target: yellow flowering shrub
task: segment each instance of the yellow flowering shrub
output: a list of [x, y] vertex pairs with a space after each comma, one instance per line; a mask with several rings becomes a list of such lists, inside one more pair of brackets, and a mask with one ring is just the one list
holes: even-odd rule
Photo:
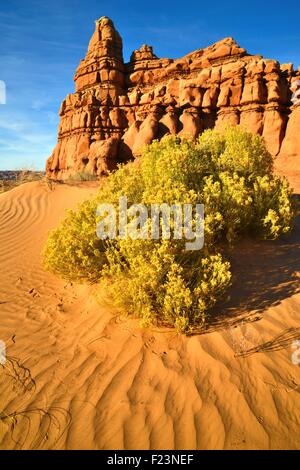
[[[69, 280], [105, 283], [115, 302], [128, 312], [140, 318], [144, 326], [155, 323], [174, 326], [177, 331], [187, 331], [205, 323], [212, 308], [221, 301], [231, 282], [230, 264], [222, 257], [222, 247], [227, 243], [232, 244], [241, 237], [254, 235], [264, 238], [276, 238], [290, 230], [293, 218], [293, 212], [290, 198], [291, 192], [286, 181], [272, 175], [273, 161], [266, 149], [262, 138], [235, 127], [223, 131], [207, 130], [196, 140], [169, 136], [146, 147], [138, 160], [122, 166], [108, 176], [95, 198], [80, 205], [77, 211], [71, 211], [61, 225], [50, 234], [44, 253], [46, 268]], [[187, 252], [184, 239], [123, 239], [117, 235], [115, 239], [103, 241], [97, 238], [96, 231], [97, 222], [96, 209], [99, 203], [108, 203], [117, 208], [120, 196], [126, 196], [129, 204], [143, 203], [148, 209], [152, 203], [204, 204], [205, 221], [203, 250]], [[171, 230], [175, 223], [171, 218]]]
[[78, 211], [69, 210], [66, 217], [59, 227], [50, 232], [43, 254], [45, 268], [51, 272], [60, 276], [70, 281], [75, 281], [79, 282], [84, 281], [94, 282], [100, 279], [102, 267], [106, 261], [105, 248], [105, 243], [96, 236], [95, 228], [96, 200], [87, 200], [80, 205]]
[[290, 197], [292, 192], [287, 181], [278, 177], [269, 175], [265, 175], [256, 177], [253, 187], [253, 206], [254, 210], [252, 223], [254, 231], [259, 232], [263, 238], [275, 239], [280, 235], [289, 231], [292, 223], [293, 211], [291, 206]]
[[165, 240], [160, 241], [124, 239], [116, 243], [110, 243], [107, 252], [108, 262], [103, 272], [107, 288], [118, 305], [125, 308], [128, 313], [138, 315], [141, 319], [144, 326], [155, 323], [175, 326], [177, 330], [183, 330], [204, 324], [208, 312], [224, 294], [231, 282], [230, 264], [222, 259], [221, 254], [211, 255], [205, 250], [196, 253], [185, 251], [184, 246], [181, 242]]

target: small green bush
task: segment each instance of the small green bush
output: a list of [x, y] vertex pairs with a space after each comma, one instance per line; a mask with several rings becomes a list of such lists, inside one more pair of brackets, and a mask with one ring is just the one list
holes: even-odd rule
[[[76, 212], [70, 212], [61, 226], [50, 234], [45, 250], [45, 264], [48, 269], [69, 280], [105, 282], [115, 301], [127, 311], [141, 318], [143, 325], [154, 323], [174, 326], [179, 331], [187, 331], [204, 323], [215, 304], [222, 299], [231, 281], [230, 265], [222, 256], [223, 244], [236, 242], [242, 236], [258, 236], [262, 238], [276, 238], [290, 230], [293, 218], [293, 212], [290, 199], [291, 191], [286, 181], [272, 175], [273, 161], [266, 149], [262, 138], [235, 127], [222, 132], [207, 130], [196, 140], [169, 136], [146, 147], [139, 160], [120, 167], [108, 177], [94, 200], [83, 203]], [[205, 212], [205, 242], [202, 250], [194, 252], [185, 250], [184, 240], [133, 240], [129, 238], [101, 241], [96, 237], [96, 206], [102, 202], [118, 205], [120, 196], [127, 196], [129, 206], [134, 203], [143, 203], [147, 206], [153, 203], [203, 203]]]
[[105, 248], [104, 242], [95, 236], [95, 225], [96, 221], [95, 217], [97, 205], [96, 200], [87, 200], [82, 203], [77, 211], [69, 210], [66, 217], [58, 228], [52, 231], [49, 235], [44, 251], [44, 262], [46, 269], [53, 273], [57, 274], [67, 280], [81, 282], [85, 281], [92, 282], [99, 281], [101, 270], [106, 261]]
[[175, 325], [177, 329], [184, 324], [188, 327], [204, 324], [207, 312], [224, 293], [230, 284], [231, 276], [229, 263], [223, 260], [220, 253], [213, 255], [204, 250], [197, 253], [188, 252], [175, 241], [164, 240], [158, 241], [121, 239], [117, 244], [111, 243], [107, 251], [108, 261], [103, 273], [106, 278], [106, 284], [116, 303], [125, 308], [127, 312], [140, 316], [144, 326], [154, 322], [169, 325]]

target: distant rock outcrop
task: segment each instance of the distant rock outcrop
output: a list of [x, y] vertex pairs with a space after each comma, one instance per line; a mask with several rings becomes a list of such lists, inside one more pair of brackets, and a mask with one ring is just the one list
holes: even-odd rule
[[133, 52], [129, 63], [124, 64], [122, 52], [122, 39], [109, 18], [103, 17], [96, 22], [96, 29], [90, 41], [86, 58], [81, 61], [75, 75], [76, 92], [67, 96], [61, 105], [57, 145], [47, 163], [47, 173], [50, 178], [64, 179], [77, 172], [88, 172], [99, 176], [114, 168], [118, 162], [123, 162], [139, 154], [142, 146], [169, 133], [196, 136], [205, 129], [216, 126], [221, 128], [225, 123], [240, 124], [250, 131], [263, 135], [269, 150], [274, 156], [280, 154], [291, 156], [300, 154], [300, 108], [297, 94], [300, 72], [293, 70], [292, 64], [280, 65], [277, 61], [265, 59], [258, 55], [250, 55], [230, 37], [224, 39], [204, 49], [197, 50], [177, 60], [169, 59], [160, 59], [154, 54], [151, 46], [145, 45]]

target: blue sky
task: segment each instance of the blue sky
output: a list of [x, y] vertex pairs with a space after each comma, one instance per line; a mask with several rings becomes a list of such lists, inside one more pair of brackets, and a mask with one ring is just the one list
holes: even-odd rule
[[94, 30], [94, 21], [104, 15], [112, 18], [123, 39], [125, 60], [129, 59], [132, 50], [145, 43], [153, 45], [155, 53], [160, 57], [179, 57], [193, 50], [204, 47], [227, 36], [231, 36], [251, 53], [258, 53], [267, 58], [273, 58], [283, 62], [293, 62], [296, 68], [300, 63], [300, 1], [255, 0], [251, 1], [177, 1], [149, 1], [43, 0], [1, 0], [0, 9], [0, 80], [5, 81], [7, 89], [7, 105], [0, 105], [0, 169], [34, 168], [43, 169], [46, 160], [56, 143], [58, 120], [57, 114], [62, 99], [69, 93], [74, 91], [73, 76], [80, 59], [84, 57], [88, 42]]

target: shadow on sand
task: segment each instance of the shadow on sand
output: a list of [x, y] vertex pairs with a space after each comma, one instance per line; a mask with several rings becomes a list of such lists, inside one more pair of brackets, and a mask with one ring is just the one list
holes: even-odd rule
[[300, 328], [290, 328], [285, 330], [271, 340], [249, 349], [235, 354], [236, 357], [247, 357], [255, 353], [262, 352], [271, 352], [289, 348], [291, 344], [295, 341], [299, 340], [300, 336]]
[[300, 217], [297, 217], [294, 228], [288, 236], [283, 236], [279, 240], [269, 241], [246, 240], [239, 243], [232, 251], [228, 251], [226, 255], [232, 264], [233, 282], [229, 292], [229, 300], [219, 305], [213, 310], [205, 328], [198, 331], [194, 331], [193, 334], [202, 334], [236, 326], [240, 323], [259, 321], [262, 317], [262, 313], [268, 308], [280, 304], [283, 300], [292, 296], [300, 291]]

